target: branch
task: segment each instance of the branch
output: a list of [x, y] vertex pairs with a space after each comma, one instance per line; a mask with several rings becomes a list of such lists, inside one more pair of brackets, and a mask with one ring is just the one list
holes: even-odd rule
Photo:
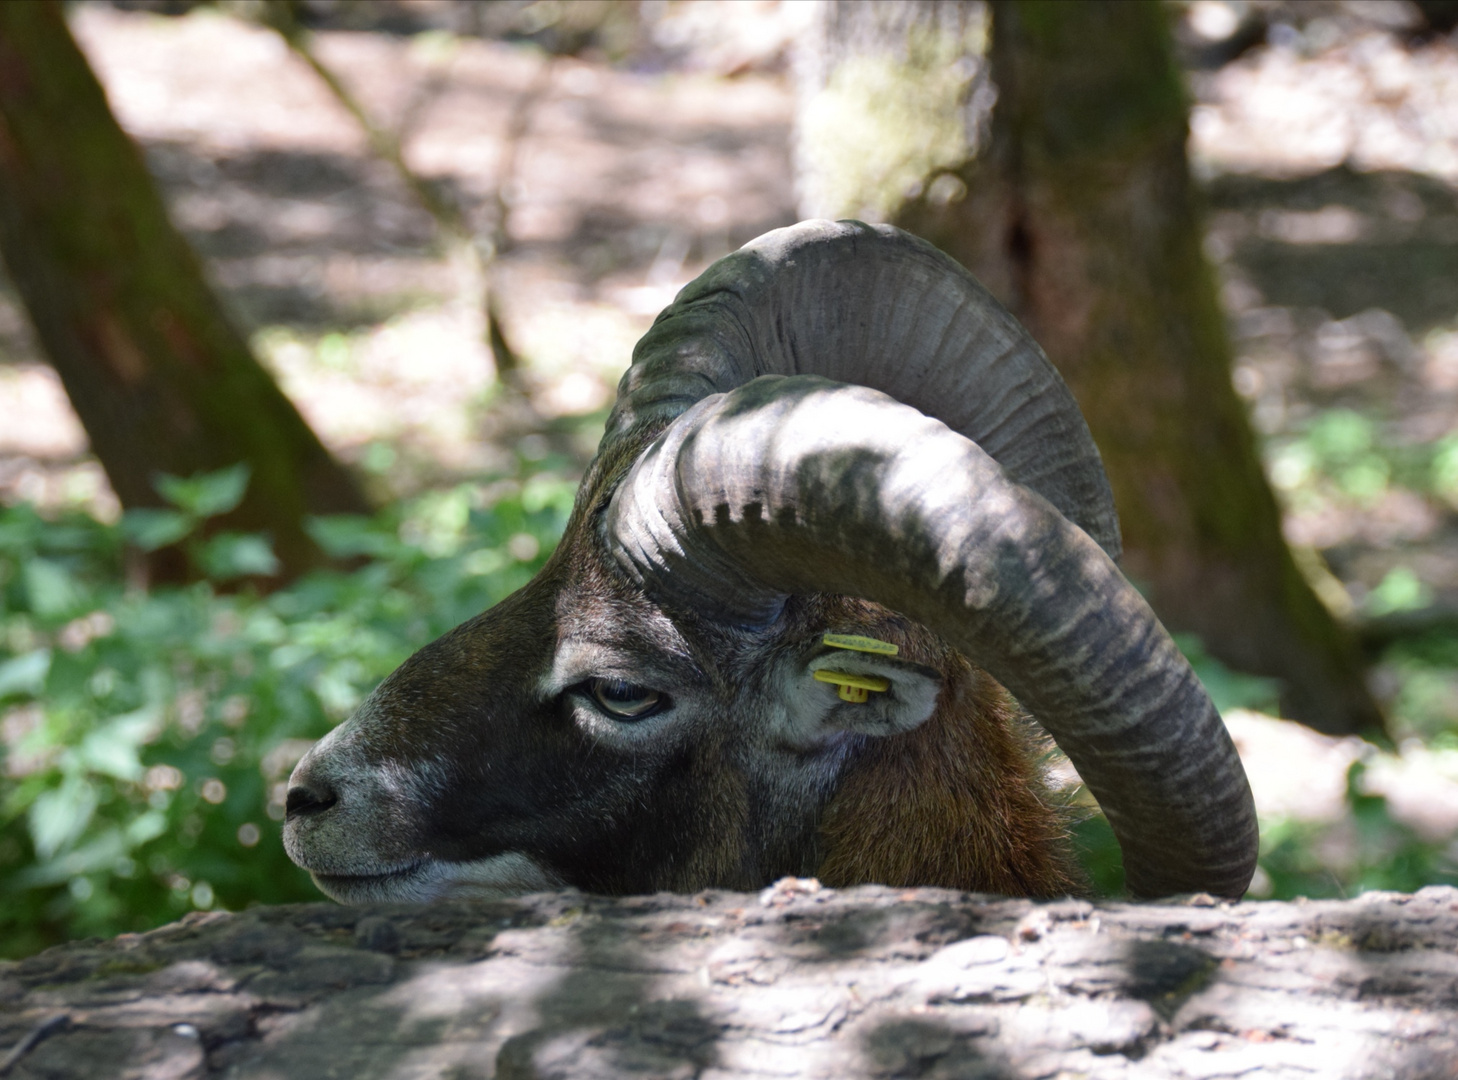
[[395, 134], [377, 125], [339, 77], [314, 53], [311, 34], [299, 21], [297, 0], [264, 0], [261, 9], [261, 21], [280, 35], [292, 51], [310, 67], [360, 127], [374, 153], [393, 168], [420, 204], [433, 218], [440, 229], [454, 239], [469, 241], [474, 238], [459, 207], [441, 197], [431, 185], [413, 171], [405, 161], [400, 140]]
[[376, 123], [340, 78], [314, 51], [312, 37], [300, 20], [300, 0], [262, 0], [259, 20], [280, 35], [293, 53], [307, 63], [341, 105], [355, 119], [374, 154], [391, 166], [423, 209], [430, 215], [449, 245], [465, 252], [473, 271], [471, 277], [480, 290], [486, 342], [490, 348], [499, 378], [512, 382], [521, 362], [504, 335], [493, 280], [494, 264], [510, 247], [507, 229], [508, 201], [504, 192], [514, 173], [517, 148], [529, 125], [531, 111], [550, 83], [551, 61], [544, 62], [535, 80], [514, 109], [503, 144], [502, 162], [492, 200], [496, 212], [489, 238], [479, 239], [462, 208], [417, 173], [405, 161], [401, 137]]
[[788, 879], [763, 893], [609, 898], [562, 892], [494, 902], [352, 908], [313, 904], [200, 914], [150, 933], [68, 945], [0, 968], [0, 1047], [20, 1045], [53, 1016], [71, 1017], [19, 1061], [18, 1076], [84, 1077], [105, 1060], [109, 1074], [294, 1078], [435, 1076], [556, 1077], [1009, 1077], [1446, 1077], [1458, 1054], [1458, 889], [1433, 887], [1411, 896], [1372, 893], [1353, 901], [1218, 904], [1202, 896], [1158, 905], [1007, 900], [929, 889], [824, 891], [814, 882]]

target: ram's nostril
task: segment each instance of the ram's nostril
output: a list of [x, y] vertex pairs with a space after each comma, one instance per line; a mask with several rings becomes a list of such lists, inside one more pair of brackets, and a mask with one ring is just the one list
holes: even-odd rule
[[338, 803], [338, 795], [334, 790], [317, 782], [311, 785], [296, 784], [289, 789], [286, 800], [286, 818], [290, 819], [322, 813]]

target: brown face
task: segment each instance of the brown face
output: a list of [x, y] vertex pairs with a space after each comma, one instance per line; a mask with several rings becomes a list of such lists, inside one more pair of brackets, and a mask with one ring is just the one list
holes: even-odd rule
[[383, 682], [352, 718], [311, 750], [293, 773], [284, 838], [288, 852], [332, 898], [348, 902], [510, 894], [565, 886], [614, 893], [718, 887], [752, 888], [785, 874], [812, 874], [820, 857], [815, 830], [822, 810], [862, 735], [904, 730], [930, 715], [938, 683], [925, 669], [872, 658], [835, 658], [838, 667], [868, 665], [894, 676], [894, 687], [871, 706], [847, 706], [812, 671], [827, 664], [816, 626], [787, 617], [774, 633], [751, 637], [700, 630], [688, 634], [635, 591], [602, 571], [571, 570], [565, 555], [522, 591], [421, 650]]

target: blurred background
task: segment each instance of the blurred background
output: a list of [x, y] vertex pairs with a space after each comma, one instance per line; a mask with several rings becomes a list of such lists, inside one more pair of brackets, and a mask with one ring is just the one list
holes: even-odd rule
[[[1133, 4], [622, 0], [271, 0], [25, 3], [0, 10], [0, 801], [0, 956], [20, 956], [71, 937], [145, 929], [195, 909], [319, 898], [280, 848], [285, 779], [297, 758], [415, 648], [523, 584], [554, 546], [635, 340], [686, 281], [747, 239], [805, 216], [852, 216], [910, 227], [963, 260], [1030, 327], [1078, 394], [1108, 463], [1126, 533], [1125, 568], [1177, 635], [1221, 707], [1250, 773], [1264, 830], [1254, 897], [1340, 896], [1458, 879], [1458, 3], [1226, 0]], [[1117, 851], [1090, 806], [1077, 836], [1098, 887], [1118, 888]]]

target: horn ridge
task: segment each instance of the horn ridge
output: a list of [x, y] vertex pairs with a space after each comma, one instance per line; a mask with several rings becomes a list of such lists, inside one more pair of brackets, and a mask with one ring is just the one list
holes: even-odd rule
[[815, 375], [879, 390], [937, 419], [984, 448], [1020, 482], [1035, 489], [1117, 558], [1120, 550], [1116, 512], [1096, 447], [1068, 387], [1029, 335], [965, 269], [935, 247], [899, 229], [853, 222], [811, 221], [768, 233], [719, 261], [683, 289], [635, 348], [633, 364], [624, 376], [605, 437], [609, 442], [643, 430], [658, 430], [690, 404], [686, 375], [704, 395], [729, 391], [760, 375]]

